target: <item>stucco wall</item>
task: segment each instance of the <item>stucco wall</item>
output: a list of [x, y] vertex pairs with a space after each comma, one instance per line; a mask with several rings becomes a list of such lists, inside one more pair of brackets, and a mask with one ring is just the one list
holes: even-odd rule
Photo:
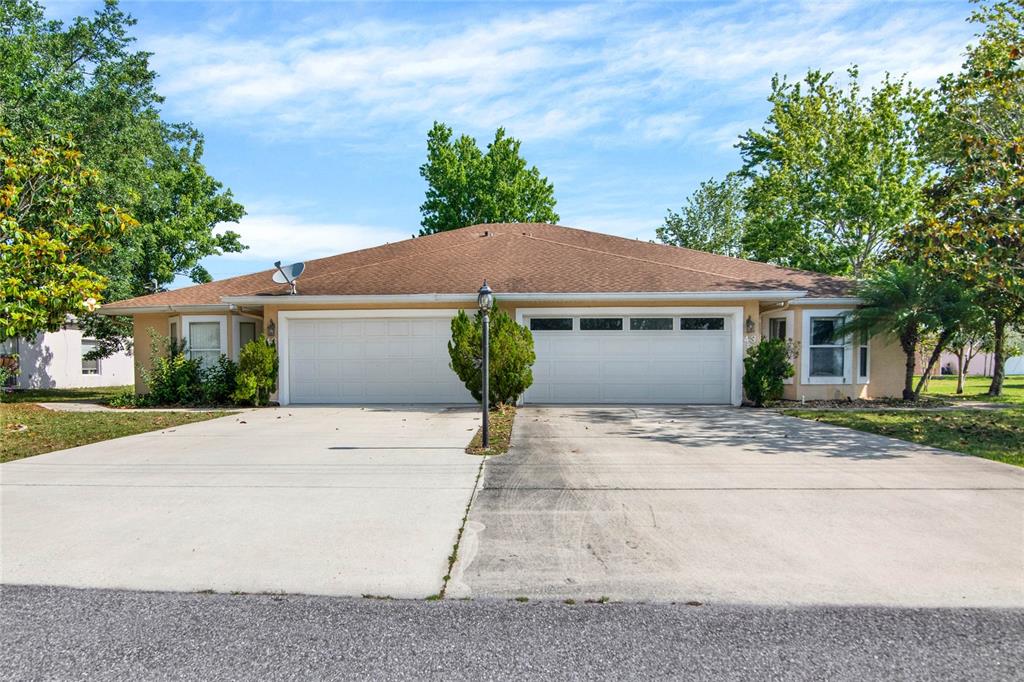
[[[804, 384], [800, 382], [800, 357], [796, 358], [797, 374], [792, 384], [787, 385], [785, 396], [791, 399], [829, 399], [849, 397], [878, 397], [899, 395], [902, 387], [903, 357], [898, 345], [876, 337], [870, 344], [870, 383], [858, 385], [855, 380], [848, 384]], [[758, 301], [684, 301], [662, 300], [652, 301], [612, 300], [595, 302], [592, 306], [586, 306], [577, 301], [553, 300], [518, 303], [520, 308], [578, 308], [582, 307], [623, 308], [652, 307], [743, 307], [743, 319], [751, 318], [754, 322], [754, 333], [744, 335], [744, 347], [748, 347], [762, 337], [761, 312]], [[315, 305], [287, 306], [277, 303], [263, 306], [264, 332], [272, 321], [276, 331], [280, 329], [279, 311], [284, 310], [338, 310], [423, 309], [456, 310], [460, 307], [470, 310], [475, 310], [475, 299], [468, 297], [462, 306], [446, 303], [331, 305]], [[134, 324], [139, 362], [148, 363], [149, 338], [147, 328], [154, 327], [162, 334], [167, 334], [168, 314], [136, 316]], [[793, 338], [799, 342], [802, 338], [802, 314], [804, 309], [813, 309], [812, 306], [786, 308], [794, 313]], [[234, 354], [233, 324], [228, 316], [229, 355]], [[515, 317], [518, 307], [510, 303], [503, 303], [498, 295], [499, 306]], [[852, 377], [856, 377], [858, 354], [853, 352]], [[136, 386], [142, 391], [141, 377], [137, 377]]]
[[169, 315], [162, 313], [154, 314], [134, 315], [133, 320], [133, 330], [135, 349], [135, 365], [134, 380], [136, 393], [144, 393], [148, 392], [142, 377], [142, 368], [150, 369], [152, 365], [152, 348], [153, 344], [151, 331], [163, 336], [167, 336]]
[[130, 385], [133, 379], [133, 359], [131, 354], [122, 351], [100, 360], [98, 374], [82, 374], [82, 331], [73, 328], [58, 331], [41, 333], [31, 340], [19, 339], [18, 346], [20, 373], [17, 378], [17, 385], [22, 388], [69, 388]]

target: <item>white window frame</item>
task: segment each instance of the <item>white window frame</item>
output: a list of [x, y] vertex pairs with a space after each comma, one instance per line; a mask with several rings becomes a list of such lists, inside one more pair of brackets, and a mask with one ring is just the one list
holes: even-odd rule
[[263, 321], [252, 317], [244, 316], [236, 314], [232, 316], [232, 329], [233, 351], [232, 355], [235, 362], [240, 361], [240, 352], [241, 348], [240, 339], [240, 325], [243, 323], [254, 323], [256, 326], [256, 333], [254, 338], [258, 338], [263, 332]]
[[185, 343], [185, 351], [188, 357], [191, 358], [190, 337], [190, 326], [194, 323], [200, 323], [219, 322], [220, 340], [220, 351], [221, 355], [228, 355], [227, 328], [227, 315], [183, 315], [180, 319], [182, 337]]
[[[98, 358], [94, 361], [96, 364], [96, 372], [86, 372], [83, 367], [80, 366], [80, 373], [84, 376], [100, 376], [102, 373], [102, 359]], [[84, 356], [85, 352], [83, 347], [86, 343], [95, 344], [97, 343], [96, 339], [90, 338], [82, 338], [80, 344], [80, 363], [85, 361]]]
[[[795, 324], [795, 316], [792, 310], [777, 312], [765, 312], [760, 315], [762, 337], [766, 338], [770, 338], [770, 319], [785, 319], [786, 329], [785, 341], [790, 342], [794, 342]], [[790, 385], [794, 383], [796, 377], [790, 377], [783, 380], [784, 384]]]
[[[624, 308], [604, 307], [542, 308], [516, 308], [516, 321], [522, 325], [526, 318], [545, 317], [574, 317], [574, 332], [590, 335], [655, 334], [680, 334], [680, 324], [677, 319], [673, 321], [673, 330], [629, 330], [629, 317], [726, 317], [725, 329], [720, 331], [693, 331], [687, 333], [706, 334], [730, 333], [732, 345], [730, 403], [738, 407], [742, 402], [742, 378], [745, 311], [743, 307], [696, 307], [628, 307]], [[600, 332], [579, 332], [577, 318], [582, 317], [624, 317], [624, 331]], [[567, 332], [540, 332], [554, 334]]]
[[[857, 360], [856, 383], [860, 385], [865, 385], [870, 383], [871, 360], [870, 337], [863, 339], [861, 343], [857, 345]], [[861, 372], [861, 363], [860, 361], [861, 349], [866, 350], [865, 359], [866, 370], [862, 376]]]
[[832, 318], [848, 316], [852, 311], [849, 307], [840, 309], [804, 309], [802, 316], [802, 328], [800, 353], [801, 357], [801, 383], [806, 384], [842, 385], [852, 384], [852, 373], [853, 369], [851, 340], [847, 336], [839, 343], [833, 345], [843, 347], [844, 367], [842, 376], [828, 377], [810, 377], [811, 336], [812, 318]]

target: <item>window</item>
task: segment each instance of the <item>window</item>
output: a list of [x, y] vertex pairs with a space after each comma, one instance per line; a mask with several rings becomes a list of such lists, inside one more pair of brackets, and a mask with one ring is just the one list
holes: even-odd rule
[[721, 317], [706, 318], [702, 317], [680, 318], [681, 330], [686, 331], [720, 331], [725, 329], [725, 319]]
[[809, 377], [845, 378], [845, 347], [841, 340], [835, 340], [835, 332], [843, 319], [839, 317], [810, 317]]
[[530, 329], [533, 331], [572, 331], [573, 327], [573, 323], [572, 318], [534, 318], [530, 320]]
[[210, 367], [217, 362], [221, 354], [221, 331], [219, 322], [193, 322], [188, 325], [188, 349], [189, 357], [200, 361], [203, 366]]
[[771, 339], [786, 340], [787, 336], [787, 319], [783, 317], [781, 318], [769, 318], [769, 338]]
[[673, 329], [673, 318], [640, 317], [630, 318], [630, 331], [661, 331]]
[[869, 375], [869, 362], [870, 358], [869, 339], [865, 333], [861, 338], [860, 344], [858, 350], [858, 383], [867, 383]]
[[248, 343], [256, 339], [256, 322], [240, 322], [238, 326], [238, 337], [237, 344], [239, 349], [243, 347]]
[[580, 318], [580, 331], [621, 331], [623, 328], [623, 318]]
[[94, 340], [89, 340], [83, 339], [81, 343], [81, 373], [84, 374], [98, 375], [100, 372], [100, 361], [97, 359], [86, 359], [86, 355], [90, 352], [98, 348], [98, 342]]

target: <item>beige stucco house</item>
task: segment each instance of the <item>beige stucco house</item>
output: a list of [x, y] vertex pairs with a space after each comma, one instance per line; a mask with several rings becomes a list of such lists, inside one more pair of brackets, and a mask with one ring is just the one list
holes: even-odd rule
[[[276, 341], [281, 363], [277, 399], [282, 403], [468, 403], [471, 397], [448, 366], [447, 344], [451, 317], [460, 309], [475, 309], [476, 292], [485, 278], [494, 290], [499, 305], [532, 330], [537, 354], [533, 384], [524, 397], [526, 403], [648, 403], [741, 404], [744, 351], [764, 335], [792, 339], [799, 347], [795, 376], [785, 388], [788, 399], [898, 396], [902, 386], [903, 356], [898, 346], [884, 339], [832, 341], [832, 328], [857, 305], [849, 280], [734, 258], [547, 224], [494, 224], [476, 226], [310, 261], [293, 295], [289, 286], [273, 283], [271, 270], [104, 305], [103, 313], [133, 316], [137, 362], [147, 365], [150, 330], [186, 341], [189, 354], [209, 362], [224, 354], [237, 359], [240, 346], [261, 333]], [[136, 387], [145, 389], [136, 372]]]

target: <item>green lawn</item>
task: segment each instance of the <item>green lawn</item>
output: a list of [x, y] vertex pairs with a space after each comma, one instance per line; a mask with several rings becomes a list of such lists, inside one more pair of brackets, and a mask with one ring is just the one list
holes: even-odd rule
[[130, 390], [134, 390], [134, 386], [109, 386], [107, 387], [59, 389], [33, 389], [6, 391], [0, 392], [0, 402], [5, 403], [63, 402], [90, 401], [104, 401]]
[[986, 458], [1024, 467], [1024, 409], [975, 409], [928, 412], [876, 410], [844, 410], [840, 411], [786, 410], [784, 414], [841, 426]]
[[965, 392], [959, 395], [955, 394], [956, 386], [956, 377], [934, 377], [930, 380], [928, 388], [923, 394], [953, 400], [977, 400], [981, 401], [1005, 403], [1024, 406], [1024, 375], [1012, 375], [1005, 378], [1003, 386], [1003, 395], [996, 397], [985, 396], [991, 382], [990, 377], [979, 377], [975, 376], [967, 377], [965, 381]]
[[[202, 421], [233, 413], [224, 411], [192, 412], [61, 412], [48, 410], [37, 405], [21, 403], [0, 403], [0, 423], [2, 430], [0, 437], [0, 463], [44, 453], [110, 439]], [[22, 425], [29, 428], [20, 429]]]

